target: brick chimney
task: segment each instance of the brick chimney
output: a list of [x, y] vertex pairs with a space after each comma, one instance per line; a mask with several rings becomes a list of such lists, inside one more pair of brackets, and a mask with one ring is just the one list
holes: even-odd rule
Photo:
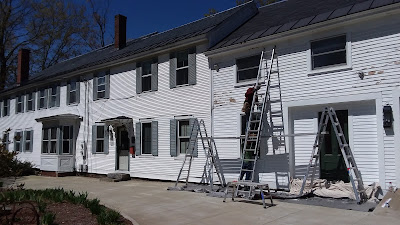
[[29, 66], [30, 54], [30, 50], [26, 49], [20, 49], [18, 53], [18, 60], [17, 73], [17, 77], [16, 81], [17, 85], [21, 85], [21, 83], [28, 81], [29, 77]]
[[119, 14], [115, 16], [115, 48], [120, 49], [124, 48], [126, 45], [126, 27], [127, 17]]

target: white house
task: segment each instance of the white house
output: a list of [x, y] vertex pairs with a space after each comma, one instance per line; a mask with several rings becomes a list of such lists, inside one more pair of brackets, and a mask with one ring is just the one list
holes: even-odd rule
[[[189, 139], [190, 125], [194, 118], [204, 119], [209, 129], [211, 128], [211, 89], [209, 64], [204, 52], [224, 38], [257, 13], [255, 4], [249, 3], [161, 33], [154, 33], [126, 42], [126, 17], [119, 15], [115, 16], [115, 43], [84, 55], [62, 62], [35, 75], [30, 78], [27, 73], [29, 66], [29, 50], [20, 50], [19, 57], [18, 84], [14, 87], [0, 92], [1, 106], [0, 131], [5, 131], [4, 140], [9, 150], [20, 152], [19, 158], [33, 162], [44, 173], [55, 175], [77, 171], [102, 174], [118, 171], [129, 173], [133, 177], [173, 180], [177, 177]], [[194, 161], [192, 175], [201, 177], [205, 160], [202, 150]], [[135, 154], [131, 154], [135, 145]]]
[[[258, 180], [270, 183], [272, 187], [286, 189], [289, 178], [296, 177], [303, 178], [312, 152], [315, 136], [309, 134], [317, 132], [319, 114], [327, 105], [336, 109], [365, 184], [379, 182], [385, 190], [391, 185], [400, 185], [400, 111], [399, 107], [400, 87], [400, 5], [399, 1], [385, 0], [364, 1], [360, 0], [310, 0], [306, 1], [289, 0], [259, 8], [258, 14], [215, 46], [206, 52], [212, 71], [212, 124], [214, 137], [238, 137], [241, 133], [241, 110], [246, 90], [254, 84], [257, 73], [261, 50], [271, 50], [275, 44], [278, 57], [285, 134], [305, 134], [285, 137], [286, 148], [280, 146], [276, 147], [266, 144], [262, 145], [261, 156], [257, 166]], [[340, 150], [335, 142], [335, 137], [331, 131], [331, 136], [326, 137], [318, 175], [329, 180], [348, 180], [347, 173], [340, 156]], [[221, 159], [240, 158], [240, 141], [233, 139], [216, 139]], [[392, 123], [384, 123], [384, 119], [393, 119]], [[237, 174], [228, 175], [232, 179], [237, 178]], [[266, 137], [265, 144], [273, 141]]]

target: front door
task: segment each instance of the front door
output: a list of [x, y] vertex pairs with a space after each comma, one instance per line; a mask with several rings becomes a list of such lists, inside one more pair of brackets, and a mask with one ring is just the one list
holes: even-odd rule
[[117, 155], [116, 160], [117, 158], [117, 170], [126, 171], [130, 170], [129, 169], [129, 137], [128, 132], [125, 126], [118, 127], [117, 132]]
[[[320, 176], [322, 179], [326, 179], [330, 181], [334, 181], [341, 180], [345, 182], [349, 182], [349, 178], [343, 157], [342, 158], [341, 150], [339, 146], [334, 128], [333, 129], [332, 125], [330, 120], [327, 127], [328, 134], [324, 135], [323, 145], [321, 146], [320, 163]], [[348, 142], [348, 110], [337, 110], [336, 113], [339, 121], [342, 128], [347, 141]], [[321, 115], [321, 113], [318, 114]]]

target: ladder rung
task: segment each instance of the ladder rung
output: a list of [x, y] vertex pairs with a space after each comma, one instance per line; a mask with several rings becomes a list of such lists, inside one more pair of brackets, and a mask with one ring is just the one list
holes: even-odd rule
[[258, 130], [248, 130], [248, 132], [258, 132]]
[[280, 103], [282, 101], [279, 99], [275, 100], [271, 100], [268, 102], [273, 103]]
[[271, 111], [271, 114], [282, 114], [282, 111], [280, 110], [278, 111]]
[[249, 152], [253, 151], [253, 152], [257, 150], [255, 149], [244, 149], [244, 151], [249, 151]]
[[250, 190], [245, 191], [247, 190], [237, 190], [237, 192], [244, 193], [250, 193]]
[[253, 172], [254, 170], [243, 169], [240, 171], [249, 172]]
[[256, 161], [256, 159], [243, 159], [243, 161]]
[[250, 121], [250, 123], [259, 123], [261, 121], [259, 120], [254, 120]]

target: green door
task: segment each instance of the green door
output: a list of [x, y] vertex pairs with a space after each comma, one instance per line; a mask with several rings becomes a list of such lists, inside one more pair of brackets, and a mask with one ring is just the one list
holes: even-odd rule
[[[322, 179], [326, 179], [330, 181], [334, 181], [341, 180], [345, 182], [349, 182], [349, 178], [346, 166], [340, 150], [335, 131], [330, 121], [329, 121], [327, 129], [328, 134], [324, 135], [323, 145], [321, 146], [320, 163], [320, 176]], [[337, 110], [336, 113], [340, 123], [347, 141], [348, 142], [348, 110]], [[321, 114], [319, 113], [319, 119]]]

